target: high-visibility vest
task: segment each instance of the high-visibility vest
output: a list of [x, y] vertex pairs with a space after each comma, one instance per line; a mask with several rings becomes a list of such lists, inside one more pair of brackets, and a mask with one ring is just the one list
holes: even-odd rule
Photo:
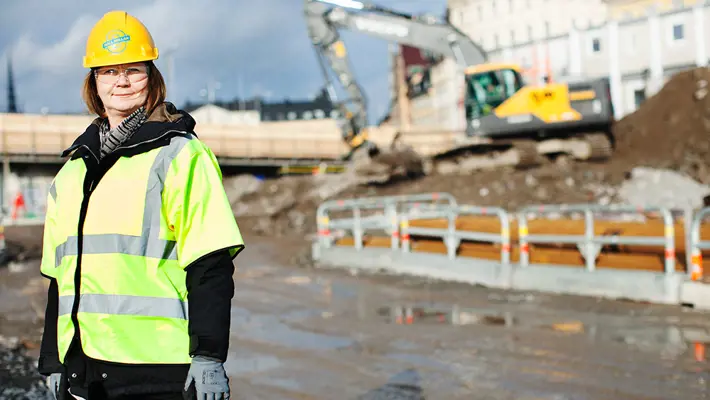
[[[173, 137], [168, 145], [129, 157], [121, 157], [104, 175], [83, 204], [86, 164], [80, 157], [66, 162], [54, 179], [48, 194], [41, 273], [58, 281], [59, 307], [57, 341], [60, 361], [64, 362], [70, 344], [75, 334], [73, 313], [78, 321], [80, 343], [86, 355], [97, 360], [134, 364], [172, 364], [189, 363], [188, 307], [185, 268], [201, 257], [222, 249], [230, 249], [233, 258], [245, 246], [223, 187], [218, 163], [210, 149], [192, 135]], [[75, 304], [75, 276], [80, 282], [78, 290], [79, 301]]]

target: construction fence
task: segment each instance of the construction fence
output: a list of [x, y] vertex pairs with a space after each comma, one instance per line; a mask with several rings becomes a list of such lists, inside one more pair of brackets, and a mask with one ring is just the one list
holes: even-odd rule
[[673, 210], [656, 207], [638, 207], [621, 205], [603, 206], [590, 204], [529, 206], [512, 213], [500, 208], [461, 205], [447, 192], [415, 195], [335, 200], [320, 204], [317, 213], [318, 238], [313, 247], [314, 259], [337, 264], [356, 263], [363, 268], [382, 268], [393, 272], [410, 273], [442, 279], [461, 280], [499, 287], [596, 294], [667, 303], [677, 303], [678, 287], [684, 282], [706, 282], [704, 270], [710, 266], [710, 224], [703, 223], [710, 215], [710, 207], [699, 210]]

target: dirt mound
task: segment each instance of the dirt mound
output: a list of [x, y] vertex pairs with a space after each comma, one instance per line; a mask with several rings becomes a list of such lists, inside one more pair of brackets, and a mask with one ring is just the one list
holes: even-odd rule
[[710, 78], [710, 68], [696, 68], [678, 73], [670, 79], [659, 92], [646, 100], [638, 110], [617, 122], [613, 128], [617, 146], [613, 163], [629, 167], [640, 165], [676, 170], [687, 174], [703, 183], [710, 183], [710, 105], [710, 97], [708, 93]]

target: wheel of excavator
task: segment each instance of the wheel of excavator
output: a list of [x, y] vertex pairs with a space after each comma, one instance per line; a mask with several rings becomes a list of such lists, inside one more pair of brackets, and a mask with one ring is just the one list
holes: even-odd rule
[[588, 143], [590, 148], [590, 152], [587, 160], [592, 161], [600, 161], [609, 159], [613, 155], [612, 143], [607, 134], [603, 132], [602, 132], [585, 135], [585, 139]]
[[537, 142], [530, 140], [526, 140], [524, 141], [516, 141], [512, 143], [512, 147], [517, 153], [518, 157], [518, 161], [515, 168], [528, 168], [538, 166], [544, 162], [543, 157], [539, 153], [537, 147]]

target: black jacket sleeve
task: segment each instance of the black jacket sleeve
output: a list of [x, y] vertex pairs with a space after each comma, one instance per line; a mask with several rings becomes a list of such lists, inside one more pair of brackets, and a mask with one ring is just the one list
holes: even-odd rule
[[186, 268], [187, 278], [189, 324], [190, 346], [190, 356], [198, 355], [226, 361], [229, 345], [231, 314], [231, 303], [234, 293], [234, 283], [233, 279], [234, 267], [231, 256], [227, 250], [223, 250], [199, 259]]
[[57, 373], [61, 372], [61, 365], [58, 354], [57, 335], [58, 303], [58, 287], [56, 279], [50, 279], [44, 325], [44, 329], [42, 338], [38, 363], [38, 370], [41, 375], [48, 376], [53, 373]]

